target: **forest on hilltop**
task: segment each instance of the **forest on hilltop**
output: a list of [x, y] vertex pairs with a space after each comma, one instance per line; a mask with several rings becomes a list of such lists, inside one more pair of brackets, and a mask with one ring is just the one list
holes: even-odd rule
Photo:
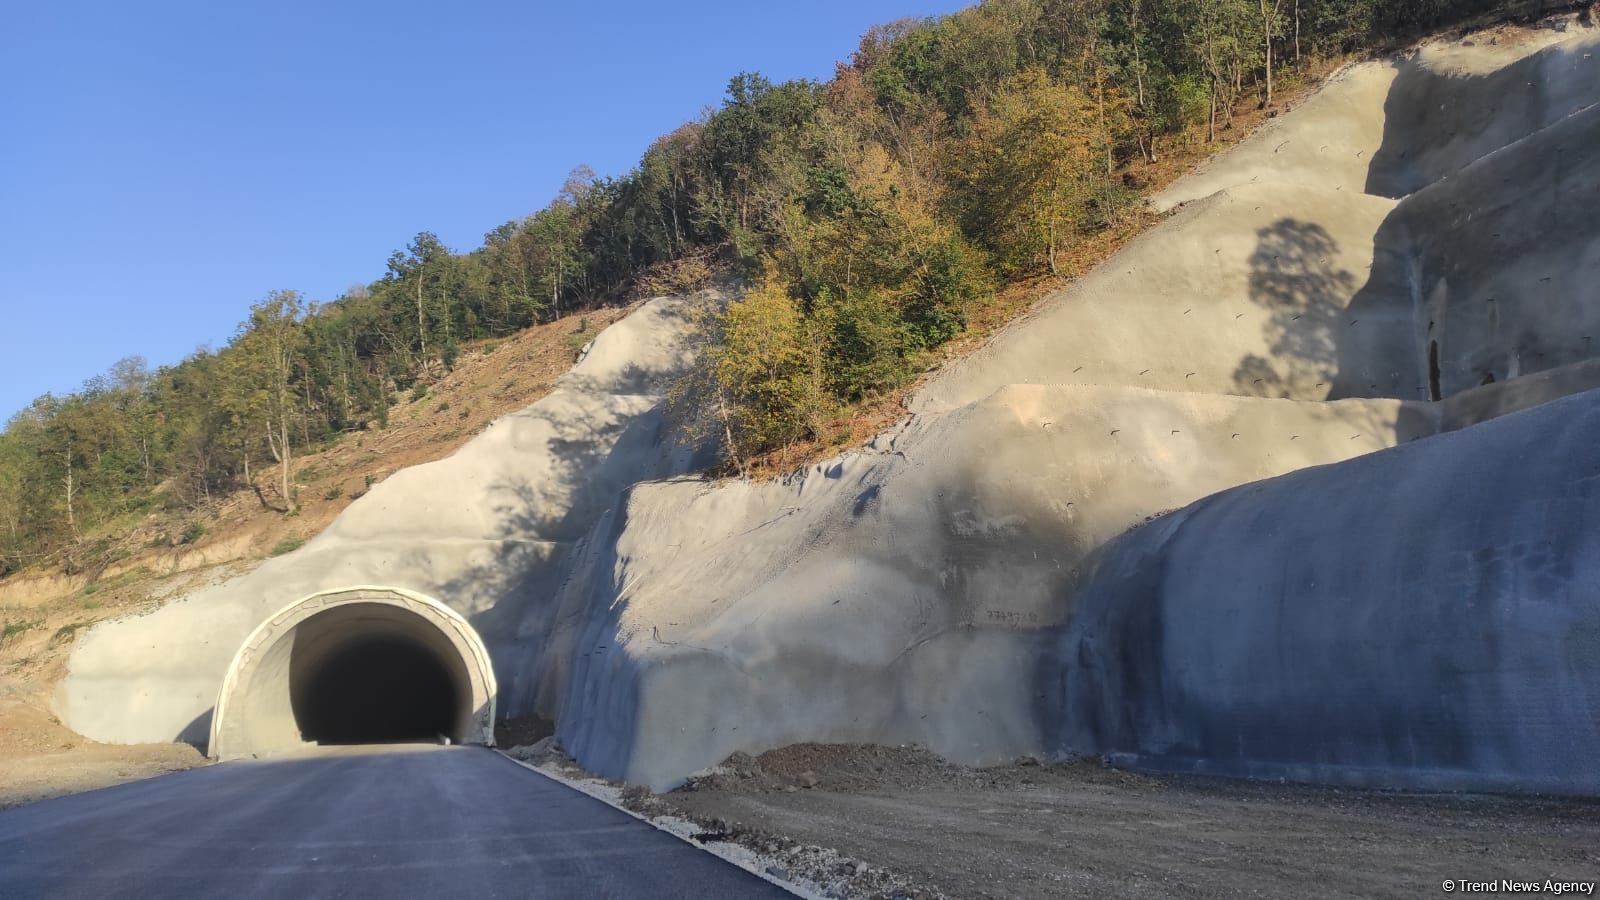
[[899, 22], [871, 30], [830, 81], [772, 83], [756, 73], [735, 76], [720, 107], [656, 141], [624, 176], [600, 178], [581, 166], [547, 207], [486, 233], [482, 247], [458, 254], [426, 232], [390, 257], [384, 278], [320, 305], [281, 290], [257, 303], [227, 346], [154, 371], [132, 356], [70, 396], [43, 396], [13, 418], [0, 436], [0, 577], [29, 565], [103, 563], [118, 521], [159, 508], [199, 507], [222, 493], [252, 488], [265, 506], [293, 512], [295, 455], [356, 430], [384, 427], [391, 404], [449, 370], [465, 343], [512, 333], [560, 314], [649, 292], [693, 288], [718, 271], [735, 271], [750, 290], [705, 325], [706, 353], [683, 393], [710, 415], [734, 460], [823, 434], [841, 410], [899, 386], [1007, 282], [1056, 269], [1070, 247], [1125, 220], [1142, 202], [1137, 164], [1156, 161], [1175, 140], [1214, 141], [1242, 101], [1271, 107], [1277, 76], [1309, 62], [1383, 44], [1505, 5], [1491, 0], [991, 0], [948, 16]]

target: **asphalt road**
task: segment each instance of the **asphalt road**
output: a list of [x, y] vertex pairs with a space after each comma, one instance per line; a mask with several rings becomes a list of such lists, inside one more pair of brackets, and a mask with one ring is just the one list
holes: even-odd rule
[[740, 898], [791, 897], [778, 887], [595, 800], [483, 748], [342, 748], [288, 760], [227, 763], [0, 811], [0, 898], [22, 898], [473, 897], [651, 897]]

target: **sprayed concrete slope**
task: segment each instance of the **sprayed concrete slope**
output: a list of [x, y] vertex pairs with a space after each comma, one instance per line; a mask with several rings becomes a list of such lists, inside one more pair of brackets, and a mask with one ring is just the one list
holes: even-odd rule
[[[776, 485], [641, 484], [603, 522], [562, 599], [562, 624], [542, 661], [540, 707], [559, 714], [563, 739], [589, 766], [660, 787], [735, 750], [757, 750], [798, 740], [919, 741], [952, 758], [982, 763], [1021, 753], [1112, 749], [1062, 730], [1073, 713], [1062, 703], [1063, 654], [1077, 595], [1092, 581], [1097, 547], [1146, 518], [1229, 486], [1347, 458], [1468, 425], [1600, 383], [1582, 341], [1584, 310], [1595, 308], [1597, 222], [1583, 216], [1600, 158], [1584, 139], [1600, 89], [1593, 32], [1576, 30], [1512, 48], [1436, 46], [1401, 60], [1352, 66], [1301, 109], [1158, 199], [1176, 214], [983, 349], [943, 371], [913, 400], [913, 420], [866, 453], [850, 454]], [[1500, 295], [1492, 320], [1438, 286], [1494, 277]], [[1509, 122], [1480, 109], [1511, 82], [1534, 83]], [[1384, 758], [1372, 780], [1396, 785], [1419, 781], [1422, 761]], [[1387, 652], [1411, 652], [1417, 633], [1377, 630], [1366, 637]], [[1354, 671], [1371, 661], [1351, 646], [1306, 645]], [[1352, 502], [1384, 508], [1383, 486], [1352, 480]], [[1559, 493], [1577, 470], [1545, 467], [1529, 476]], [[1404, 546], [1406, 533], [1329, 534], [1327, 543], [1386, 540]], [[1415, 600], [1436, 616], [1460, 599], [1443, 589]], [[1473, 664], [1463, 651], [1440, 645], [1429, 665]], [[1466, 492], [1480, 475], [1464, 460], [1452, 475]], [[1344, 745], [1332, 740], [1299, 749], [1335, 759]], [[1265, 645], [1291, 659], [1300, 649], [1267, 634]], [[1567, 293], [1558, 306], [1543, 302], [1555, 277]], [[1359, 570], [1366, 556], [1333, 552], [1342, 565]], [[1528, 682], [1560, 693], [1564, 685], [1535, 674]], [[1496, 255], [1456, 251], [1498, 240]], [[1331, 603], [1330, 597], [1309, 593], [1282, 602]], [[1316, 507], [1318, 496], [1296, 495], [1299, 508]], [[1455, 452], [1432, 462], [1450, 472]]]
[[573, 546], [625, 485], [641, 479], [668, 476], [705, 465], [692, 452], [663, 439], [662, 392], [685, 367], [688, 300], [655, 299], [599, 335], [576, 366], [539, 403], [499, 420], [448, 459], [396, 472], [347, 509], [331, 527], [298, 551], [266, 561], [249, 573], [199, 591], [152, 614], [96, 627], [80, 644], [56, 696], [56, 711], [78, 732], [110, 743], [185, 740], [205, 744], [222, 681], [243, 641], [270, 615], [321, 592], [356, 586], [394, 587], [437, 599], [465, 618], [487, 646], [498, 682], [502, 708], [521, 691], [539, 648], [518, 633], [528, 606], [556, 593]]
[[[72, 727], [103, 740], [169, 739], [204, 721], [239, 642], [271, 611], [298, 598], [358, 583], [412, 589], [456, 608], [482, 633], [499, 680], [501, 713], [550, 715], [577, 759], [596, 771], [662, 788], [728, 755], [803, 740], [921, 742], [958, 761], [991, 762], [1028, 752], [1156, 752], [1073, 729], [1071, 636], [1080, 595], [1113, 610], [1147, 601], [1099, 582], [1106, 545], [1135, 525], [1223, 490], [1328, 463], [1317, 490], [1381, 510], [1385, 486], [1344, 461], [1434, 446], [1428, 465], [1470, 492], [1482, 462], [1439, 437], [1392, 449], [1455, 428], [1464, 441], [1486, 420], [1600, 384], [1587, 318], [1598, 307], [1600, 223], [1583, 213], [1595, 200], [1594, 103], [1600, 96], [1594, 32], [1574, 26], [1513, 47], [1438, 43], [1404, 59], [1352, 65], [1301, 107], [1157, 199], [1175, 214], [1092, 273], [929, 382], [912, 401], [913, 417], [866, 448], [769, 484], [657, 478], [692, 471], [695, 461], [660, 434], [661, 386], [687, 359], [675, 301], [657, 301], [605, 333], [564, 392], [500, 424], [452, 458], [392, 477], [306, 548], [143, 618], [97, 628], [75, 654], [57, 706]], [[1406, 542], [1408, 533], [1326, 534], [1333, 566], [1365, 566], [1364, 541]], [[1580, 473], [1570, 465], [1528, 470], [1526, 490], [1562, 493]], [[1421, 764], [1390, 756], [1375, 764], [1378, 783], [1416, 784]], [[1213, 563], [1245, 580], [1274, 557], [1247, 554]], [[1361, 633], [1379, 654], [1416, 634], [1393, 628]], [[1349, 643], [1323, 648], [1332, 667], [1369, 664]], [[1443, 589], [1416, 600], [1438, 614], [1460, 598]], [[1193, 617], [1205, 621], [1215, 595], [1183, 595]], [[1334, 595], [1285, 592], [1282, 603], [1338, 604]], [[1345, 745], [1331, 739], [1295, 750], [1336, 759]], [[1441, 643], [1428, 658], [1444, 668], [1469, 659]], [[1555, 581], [1523, 586], [1539, 602], [1583, 602], [1543, 594]], [[1548, 420], [1526, 415], [1487, 424], [1536, 428]], [[1500, 538], [1463, 522], [1462, 540]], [[1324, 498], [1294, 493], [1299, 508], [1316, 508]], [[1293, 657], [1299, 646], [1268, 640], [1264, 646]]]
[[1318, 467], [1220, 493], [1120, 538], [1103, 553], [1053, 659], [1057, 667], [1044, 686], [1048, 703], [1062, 710], [1058, 745], [1148, 768], [1328, 782], [1592, 794], [1600, 787], [1600, 606], [1594, 592], [1600, 573], [1600, 391], [1591, 391], [1477, 426], [1332, 466]]

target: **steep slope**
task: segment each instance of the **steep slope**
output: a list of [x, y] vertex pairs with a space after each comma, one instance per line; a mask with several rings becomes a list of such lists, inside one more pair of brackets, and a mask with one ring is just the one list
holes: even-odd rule
[[[104, 741], [201, 736], [236, 649], [276, 611], [360, 584], [425, 595], [458, 612], [484, 639], [498, 679], [500, 714], [543, 713], [582, 763], [605, 774], [664, 787], [727, 755], [802, 740], [917, 742], [969, 763], [1064, 750], [1157, 753], [1161, 749], [1082, 725], [1117, 712], [1084, 687], [1125, 660], [1071, 656], [1081, 598], [1091, 598], [1099, 622], [1158, 601], [1125, 590], [1107, 543], [1155, 518], [1113, 547], [1168, 533], [1161, 515], [1231, 488], [1319, 465], [1312, 493], [1274, 486], [1264, 517], [1325, 505], [1328, 524], [1369, 531], [1326, 534], [1333, 582], [1367, 564], [1357, 548], [1383, 535], [1337, 511], [1385, 505], [1387, 480], [1360, 466], [1427, 466], [1439, 484], [1477, 485], [1488, 459], [1540, 446], [1559, 410], [1476, 423], [1597, 384], [1587, 316], [1597, 305], [1600, 222], [1581, 213], [1594, 194], [1593, 104], [1600, 96], [1590, 28], [1492, 45], [1457, 40], [1349, 68], [1306, 104], [1157, 199], [1176, 214], [981, 349], [933, 376], [911, 402], [912, 418], [864, 448], [769, 484], [687, 478], [697, 461], [660, 431], [662, 390], [689, 359], [679, 300], [658, 300], [605, 333], [556, 394], [499, 424], [450, 459], [391, 478], [305, 548], [149, 616], [95, 629], [75, 654], [57, 706], [72, 727]], [[1334, 614], [1344, 595], [1269, 580], [1295, 551], [1262, 539], [1274, 551], [1211, 559], [1208, 577], [1254, 579], [1274, 603], [1309, 605], [1308, 622]], [[1461, 546], [1547, 538], [1531, 513], [1516, 530], [1460, 522], [1438, 564], [1451, 572], [1471, 564]], [[1586, 523], [1581, 465], [1544, 465], [1515, 486], [1533, 496], [1571, 495], [1582, 508], [1561, 522]], [[1422, 784], [1431, 762], [1391, 755], [1372, 763], [1379, 784]], [[1379, 660], [1416, 645], [1415, 628], [1357, 630]], [[1345, 744], [1331, 731], [1269, 761], [1289, 772], [1301, 756], [1338, 758]], [[1561, 594], [1561, 582], [1533, 582], [1524, 596], [1591, 615], [1593, 601]], [[1251, 651], [1293, 657], [1321, 645], [1286, 631]], [[1171, 595], [1193, 616], [1226, 615], [1211, 592]], [[1428, 659], [1442, 670], [1475, 663], [1466, 648], [1439, 644]], [[1504, 115], [1482, 113], [1521, 78], [1534, 84]], [[1488, 756], [1465, 754], [1456, 777], [1495, 776]], [[1227, 719], [1205, 711], [1195, 727], [1229, 735]], [[1253, 520], [1227, 519], [1231, 540], [1249, 542]], [[1600, 791], [1594, 779], [1565, 778], [1564, 790]], [[1470, 438], [1491, 424], [1517, 441]], [[1116, 627], [1135, 632], [1160, 626], [1148, 616]], [[1471, 704], [1477, 682], [1451, 682]], [[1190, 742], [1201, 760], [1222, 744]], [[1256, 758], [1248, 748], [1233, 760], [1245, 772]], [[1315, 685], [1292, 700], [1317, 703]]]
[[56, 710], [81, 734], [112, 742], [175, 740], [205, 741], [219, 687], [239, 646], [260, 622], [288, 603], [323, 590], [370, 584], [400, 587], [438, 597], [471, 622], [489, 646], [502, 690], [514, 691], [531, 666], [537, 643], [519, 639], [518, 626], [524, 607], [552, 594], [562, 579], [565, 559], [610, 498], [630, 482], [704, 467], [693, 451], [661, 440], [662, 393], [685, 366], [686, 299], [654, 299], [603, 333], [550, 394], [520, 412], [501, 418], [450, 458], [398, 472], [349, 507], [326, 531], [297, 551], [269, 560], [242, 576], [201, 590], [148, 615], [97, 628], [81, 641], [56, 695]]
[[952, 759], [988, 762], [1044, 751], [1051, 712], [1038, 701], [1039, 664], [1053, 625], [1066, 622], [1090, 552], [1143, 518], [1233, 485], [1391, 445], [1404, 405], [1394, 401], [1346, 401], [1328, 404], [1156, 392], [1133, 388], [1017, 385], [946, 415], [921, 417], [870, 453], [851, 454], [782, 484], [709, 486], [698, 481], [637, 485], [601, 524], [562, 599], [560, 623], [542, 659], [541, 707], [558, 713], [563, 740], [585, 764], [606, 773], [661, 786], [739, 750], [760, 749], [804, 740], [921, 743]]
[[[956, 759], [982, 763], [1025, 752], [1105, 749], [1094, 741], [1062, 742], [1062, 727], [1085, 713], [1062, 704], [1055, 625], [1071, 626], [1080, 591], [1095, 590], [1095, 549], [1138, 522], [1221, 488], [1402, 443], [1595, 385], [1595, 366], [1571, 338], [1597, 300], [1591, 262], [1600, 227], [1561, 211], [1583, 207], [1598, 157], [1583, 137], [1600, 85], [1590, 62], [1597, 42], [1589, 31], [1485, 50], [1484, 75], [1461, 75], [1467, 45], [1432, 45], [1406, 60], [1355, 65], [1304, 106], [1161, 198], [1182, 210], [983, 349], [947, 368], [915, 398], [911, 423], [879, 440], [875, 454], [850, 454], [775, 486], [639, 485], [602, 526], [562, 603], [573, 623], [545, 653], [541, 708], [559, 716], [562, 737], [585, 763], [611, 774], [662, 786], [729, 753], [806, 739], [920, 742]], [[1429, 290], [1459, 269], [1483, 279], [1492, 266], [1505, 291], [1533, 292], [1556, 257], [1572, 272], [1563, 306], [1508, 302], [1493, 328], [1459, 326], [1430, 373]], [[1459, 103], [1474, 110], [1511, 80], [1535, 77], [1548, 85], [1512, 123], [1474, 113], [1453, 124], [1408, 112], [1408, 104]], [[1508, 334], [1551, 364], [1504, 370], [1491, 386], [1461, 374]], [[1430, 462], [1463, 487], [1481, 479], [1481, 462], [1446, 445]], [[1423, 782], [1424, 760], [1385, 757], [1371, 779], [1388, 785]], [[1400, 200], [1363, 191], [1418, 173], [1441, 180]], [[1455, 778], [1507, 784], [1484, 756], [1467, 755]], [[1361, 634], [1376, 647], [1405, 653], [1418, 634], [1381, 628]], [[1548, 466], [1527, 489], [1560, 492], [1582, 473]], [[1372, 480], [1354, 479], [1344, 502], [1383, 508]], [[1289, 658], [1320, 645], [1284, 637], [1262, 649]], [[1521, 233], [1493, 258], [1472, 251], [1501, 230]], [[1279, 603], [1330, 604], [1338, 596], [1285, 589]], [[1277, 556], [1214, 559], [1220, 579], [1236, 564], [1271, 565], [1290, 549]], [[1470, 664], [1463, 649], [1434, 648], [1430, 665]], [[1427, 135], [1447, 125], [1471, 133], [1436, 148]], [[1499, 221], [1466, 213], [1500, 195]], [[1324, 539], [1334, 548], [1378, 537], [1335, 532]], [[1337, 758], [1341, 744], [1311, 742], [1301, 751]], [[1342, 567], [1361, 568], [1364, 556], [1332, 550]], [[1564, 789], [1592, 791], [1600, 784], [1567, 778]], [[1495, 195], [1480, 172], [1509, 179]], [[1320, 489], [1338, 494], [1344, 476], [1330, 475]], [[1295, 493], [1295, 504], [1316, 508], [1318, 494]]]

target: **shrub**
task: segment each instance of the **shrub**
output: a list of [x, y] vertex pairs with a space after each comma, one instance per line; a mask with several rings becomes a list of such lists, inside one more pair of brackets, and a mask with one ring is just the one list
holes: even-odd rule
[[587, 316], [580, 318], [577, 329], [566, 336], [565, 341], [575, 360], [580, 356], [583, 350], [592, 340], [595, 332], [590, 331], [590, 322]]
[[185, 527], [179, 538], [179, 544], [193, 544], [206, 534], [207, 530], [205, 525], [199, 521], [190, 521]]

